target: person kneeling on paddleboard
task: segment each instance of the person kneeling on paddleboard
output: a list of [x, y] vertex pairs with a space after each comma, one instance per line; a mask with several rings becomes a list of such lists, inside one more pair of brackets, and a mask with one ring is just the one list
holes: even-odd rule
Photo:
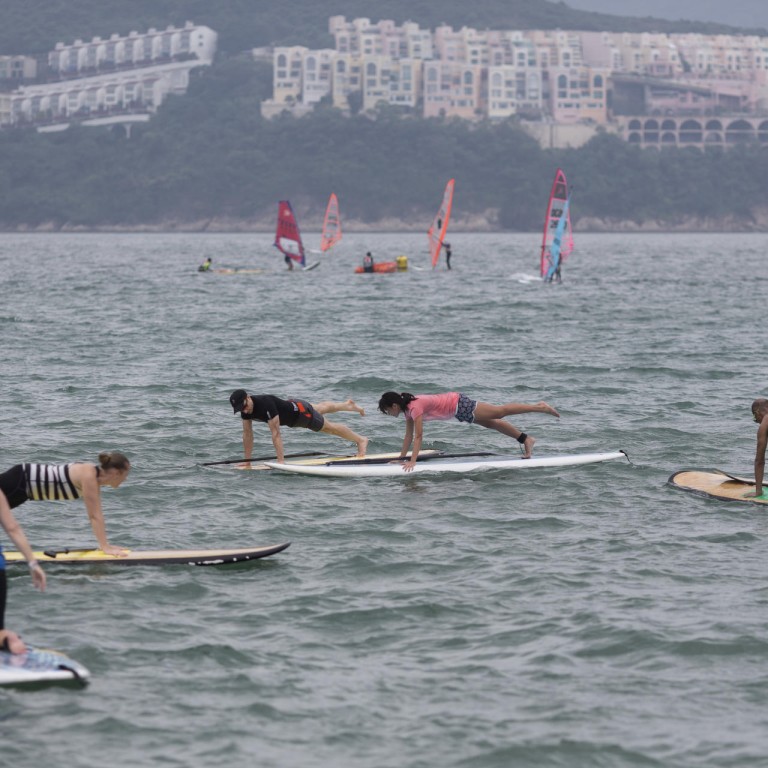
[[272, 395], [249, 395], [244, 389], [237, 389], [229, 396], [234, 413], [240, 413], [243, 427], [243, 443], [245, 460], [249, 461], [252, 455], [253, 443], [252, 420], [266, 423], [269, 427], [278, 463], [284, 463], [285, 459], [280, 427], [299, 428], [303, 427], [315, 432], [325, 432], [357, 444], [357, 456], [364, 457], [369, 440], [355, 433], [346, 426], [331, 422], [324, 418], [325, 414], [343, 411], [349, 411], [364, 415], [364, 409], [360, 407], [351, 399], [344, 402], [325, 401], [315, 404], [299, 399], [282, 399]]
[[[5, 494], [0, 490], [0, 524], [27, 561], [31, 574], [34, 586], [44, 592], [46, 584], [46, 576], [36, 559], [23, 530], [14, 517]], [[20, 654], [26, 652], [26, 646], [17, 633], [5, 629], [5, 613], [7, 593], [7, 584], [5, 566], [5, 559], [0, 546], [0, 651], [8, 652], [14, 654]]]
[[757, 439], [754, 466], [756, 491], [744, 494], [744, 497], [749, 498], [753, 497], [758, 498], [762, 497], [764, 490], [764, 480], [766, 449], [768, 442], [768, 399], [761, 398], [754, 401], [751, 407], [754, 422], [758, 424]]
[[449, 420], [454, 418], [461, 422], [472, 423], [501, 432], [517, 440], [523, 448], [524, 458], [530, 458], [535, 439], [504, 420], [504, 416], [535, 412], [546, 413], [559, 418], [559, 413], [544, 401], [534, 404], [508, 403], [500, 406], [473, 400], [463, 394], [456, 392], [433, 395], [414, 395], [406, 392], [400, 393], [391, 391], [383, 393], [378, 405], [380, 412], [395, 417], [405, 413], [406, 421], [406, 432], [399, 460], [404, 459], [413, 443], [411, 458], [402, 467], [407, 472], [414, 468], [422, 444], [424, 420]]
[[101, 486], [107, 485], [116, 488], [125, 480], [130, 470], [130, 461], [120, 452], [103, 452], [98, 455], [99, 466], [89, 463], [49, 464], [27, 463], [16, 465], [0, 475], [0, 490], [4, 493], [11, 508], [17, 507], [27, 501], [67, 501], [83, 498], [91, 525], [100, 549], [107, 554], [123, 557], [127, 552], [125, 548], [108, 544], [101, 504]]

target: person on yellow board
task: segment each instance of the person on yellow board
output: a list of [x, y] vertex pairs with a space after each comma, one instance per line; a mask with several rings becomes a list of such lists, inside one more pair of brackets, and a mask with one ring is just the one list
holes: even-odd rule
[[12, 509], [28, 501], [68, 501], [83, 498], [91, 525], [100, 549], [105, 553], [116, 556], [124, 556], [128, 553], [124, 548], [109, 544], [107, 538], [101, 503], [101, 487], [107, 485], [116, 489], [125, 480], [130, 470], [130, 462], [121, 452], [101, 452], [98, 457], [99, 464], [83, 463], [54, 464], [27, 463], [15, 465], [0, 475], [0, 489]]

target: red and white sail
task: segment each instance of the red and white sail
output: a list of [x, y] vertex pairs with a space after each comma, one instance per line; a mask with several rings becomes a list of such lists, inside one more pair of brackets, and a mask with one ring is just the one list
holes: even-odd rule
[[321, 251], [326, 252], [342, 239], [342, 231], [338, 201], [336, 194], [332, 193], [329, 198], [326, 209], [323, 224], [321, 238]]
[[296, 219], [289, 201], [279, 201], [276, 235], [274, 245], [286, 256], [294, 260], [302, 266], [306, 264], [304, 248]]
[[444, 242], [450, 220], [454, 190], [455, 180], [451, 179], [446, 185], [441, 205], [428, 231], [429, 247], [433, 268], [437, 265]]

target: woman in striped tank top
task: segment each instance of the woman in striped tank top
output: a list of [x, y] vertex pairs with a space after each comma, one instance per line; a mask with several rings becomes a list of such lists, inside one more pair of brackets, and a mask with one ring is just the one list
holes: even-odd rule
[[130, 470], [130, 461], [120, 452], [104, 452], [98, 455], [99, 464], [83, 463], [73, 463], [60, 465], [28, 463], [16, 465], [0, 475], [0, 490], [5, 496], [12, 509], [28, 501], [46, 500], [50, 501], [83, 499], [99, 548], [105, 553], [118, 556], [127, 554], [125, 549], [108, 543], [101, 503], [101, 486], [117, 488], [126, 478]]

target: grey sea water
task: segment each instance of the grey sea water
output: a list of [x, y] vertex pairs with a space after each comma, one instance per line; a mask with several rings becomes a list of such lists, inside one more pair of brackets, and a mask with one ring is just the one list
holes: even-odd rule
[[[3, 341], [0, 469], [22, 461], [92, 460], [105, 447], [126, 451], [135, 467], [122, 488], [103, 492], [110, 541], [135, 548], [233, 547], [293, 542], [287, 551], [256, 563], [222, 568], [48, 567], [48, 592], [35, 593], [25, 568], [10, 571], [8, 623], [37, 645], [59, 648], [90, 667], [94, 680], [87, 690], [0, 691], [3, 765], [199, 766], [237, 763], [270, 767], [456, 768], [768, 765], [768, 518], [760, 507], [708, 501], [665, 486], [673, 470], [695, 467], [751, 472], [755, 435], [749, 403], [768, 394], [768, 361], [765, 354], [766, 236], [757, 235], [580, 235], [560, 286], [525, 281], [537, 272], [537, 235], [452, 235], [454, 270], [429, 270], [423, 234], [351, 234], [311, 273], [287, 273], [268, 235], [83, 235], [0, 235], [0, 331]], [[199, 463], [241, 456], [241, 429], [226, 400], [232, 388], [319, 400], [355, 398], [368, 414], [335, 417], [371, 438], [370, 451], [399, 450], [404, 423], [376, 413], [377, 398], [388, 388], [420, 392], [456, 389], [488, 402], [548, 400], [561, 411], [561, 420], [534, 414], [513, 421], [537, 438], [536, 454], [626, 449], [632, 461], [556, 470], [388, 480], [327, 480], [202, 468]], [[81, 545], [93, 542], [83, 504], [26, 503], [17, 514], [35, 545]], [[494, 432], [456, 423], [427, 423], [426, 446], [452, 450], [517, 451], [517, 444]], [[406, 252], [414, 268], [401, 275], [354, 275], [366, 249], [382, 260]], [[340, 440], [299, 430], [283, 432], [287, 451], [346, 452]], [[264, 267], [263, 274], [197, 274], [205, 255], [217, 266]], [[257, 456], [272, 452], [266, 425], [255, 426]]]

